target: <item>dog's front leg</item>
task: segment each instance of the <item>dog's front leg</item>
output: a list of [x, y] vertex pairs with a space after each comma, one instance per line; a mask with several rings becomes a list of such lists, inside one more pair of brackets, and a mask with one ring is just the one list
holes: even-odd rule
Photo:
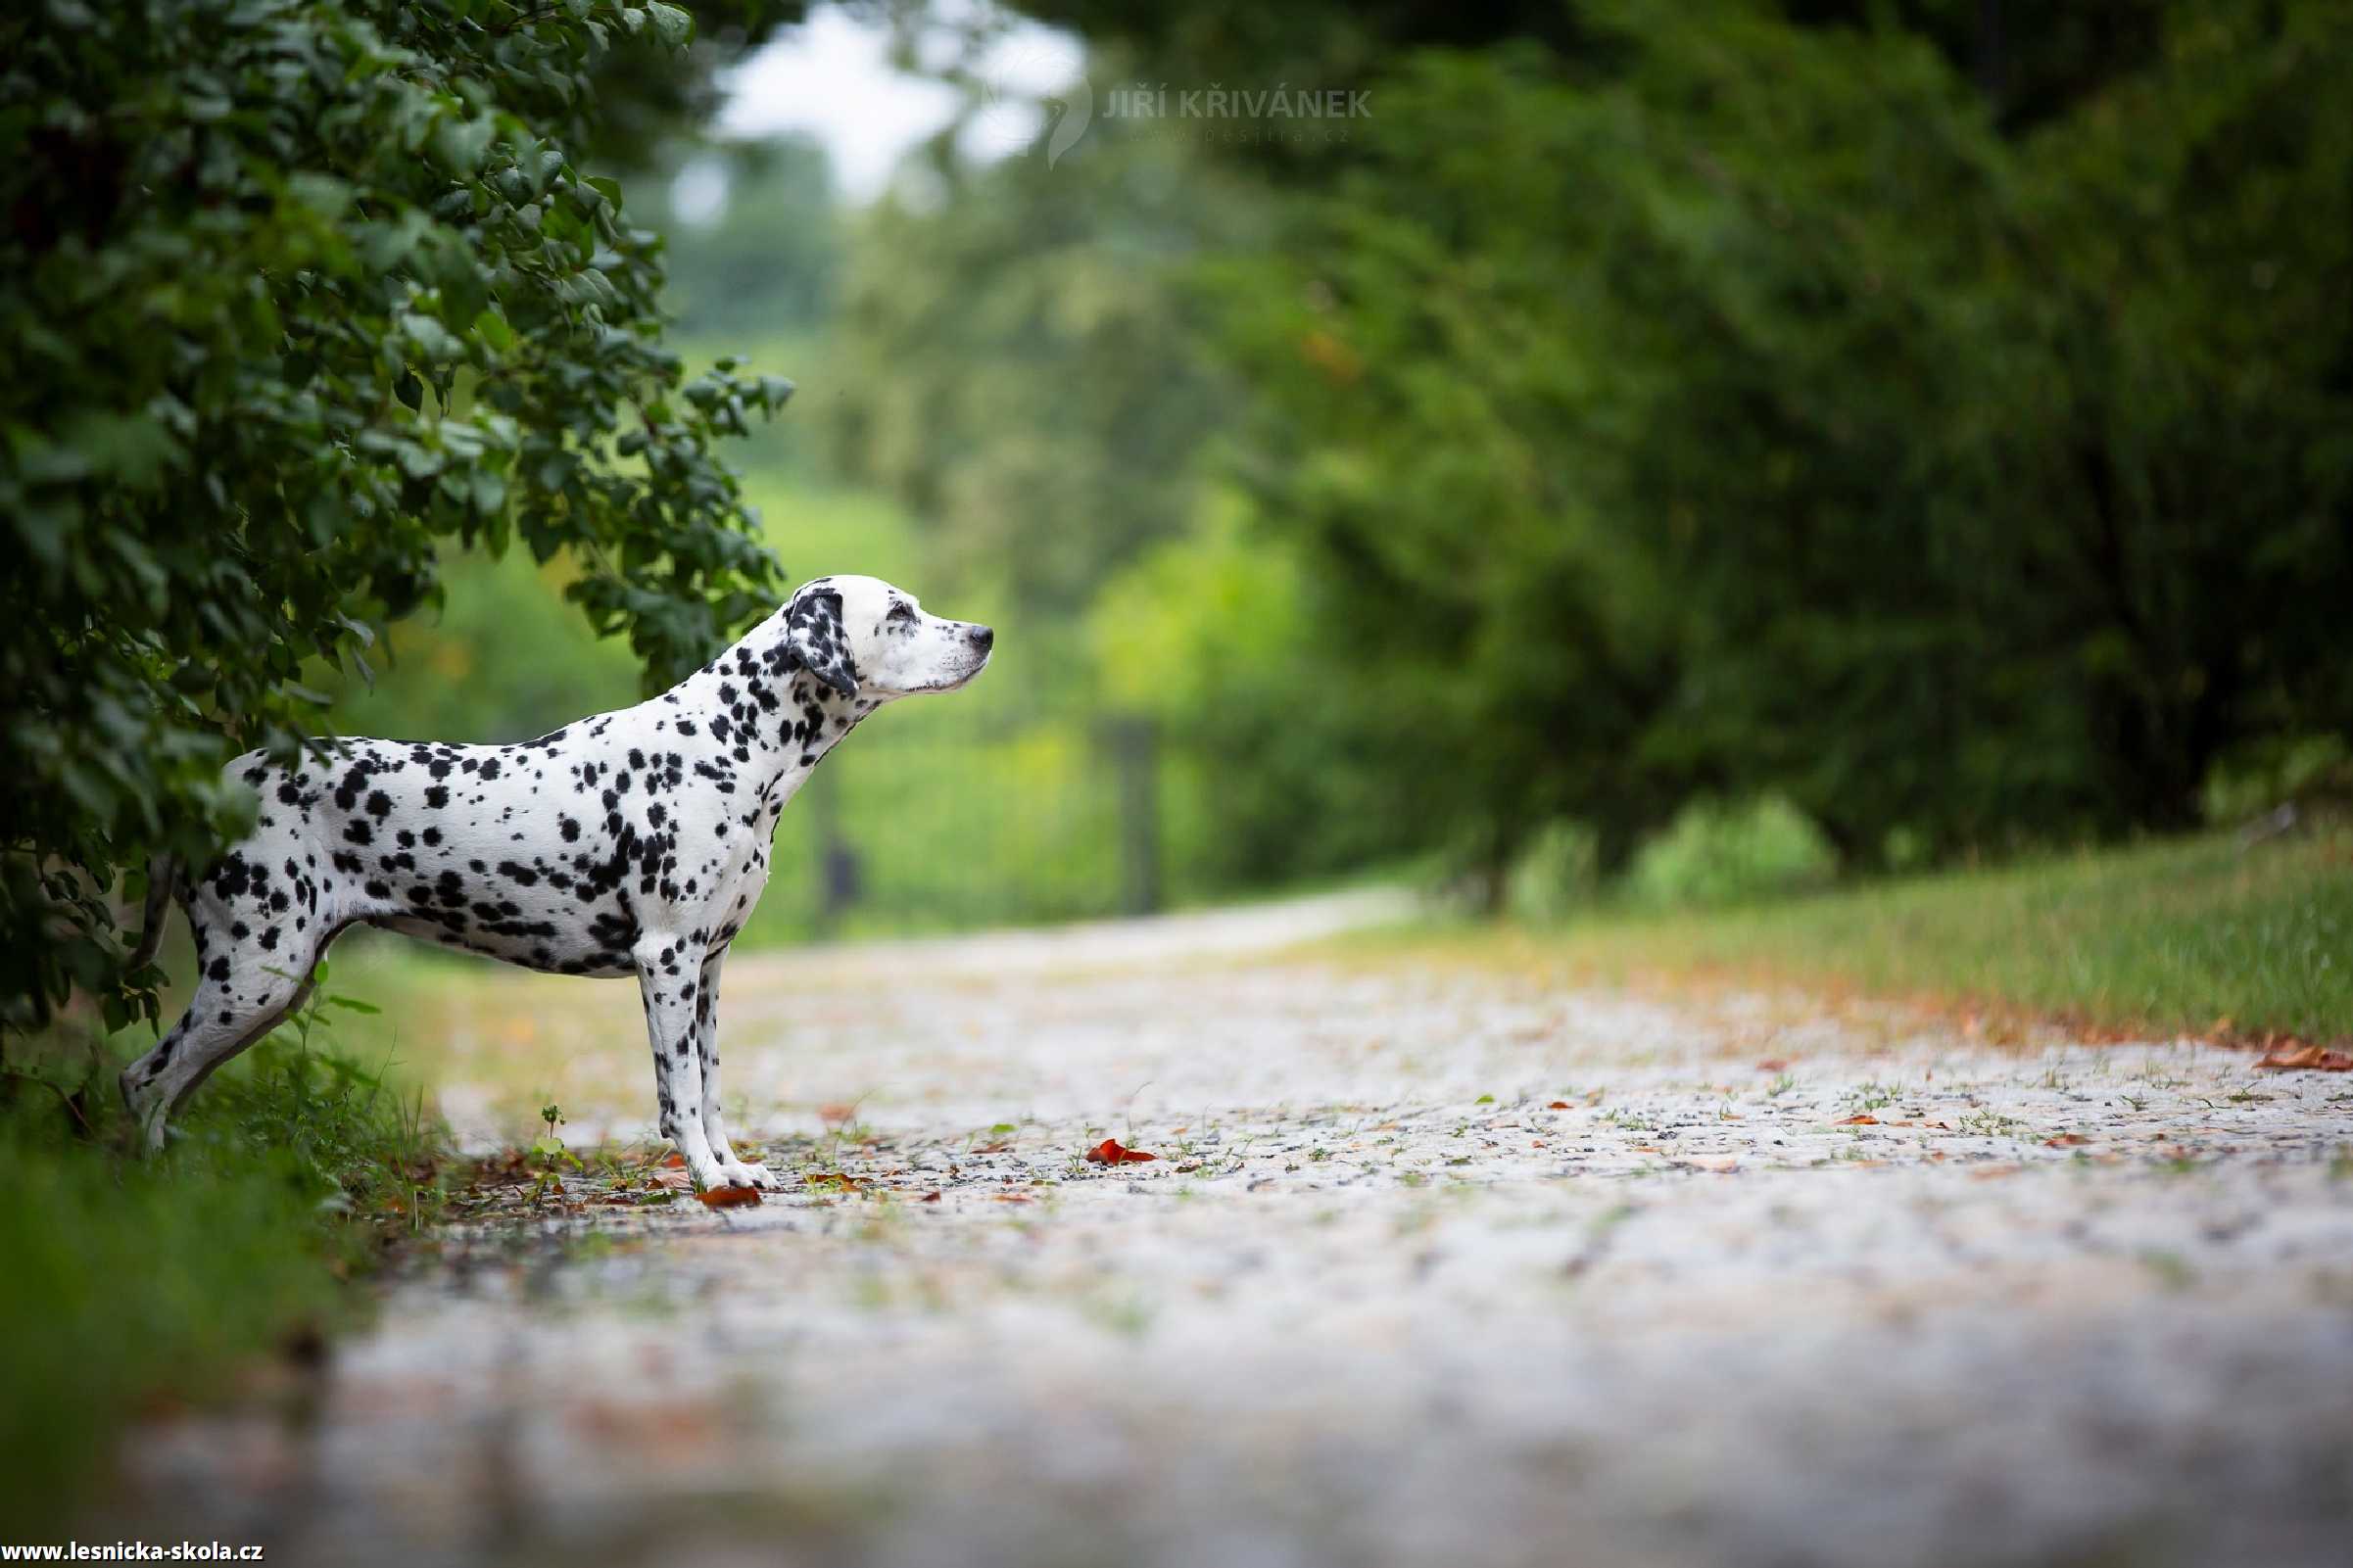
[[698, 991], [705, 954], [687, 951], [683, 938], [646, 934], [634, 947], [655, 1069], [660, 1131], [674, 1142], [696, 1185], [707, 1190], [732, 1184], [706, 1138], [702, 1114], [702, 1075], [696, 1038]]
[[725, 949], [714, 949], [702, 964], [696, 1005], [696, 1052], [701, 1081], [700, 1115], [707, 1143], [731, 1185], [769, 1187], [776, 1184], [763, 1164], [743, 1163], [733, 1150], [724, 1124], [717, 1031], [720, 977]]

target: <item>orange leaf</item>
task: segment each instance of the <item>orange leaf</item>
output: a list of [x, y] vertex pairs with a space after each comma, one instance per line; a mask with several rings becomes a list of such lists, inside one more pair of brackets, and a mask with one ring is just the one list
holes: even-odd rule
[[1879, 1125], [1879, 1118], [1867, 1114], [1859, 1114], [1846, 1118], [1835, 1124], [1842, 1125]]
[[1568, 1102], [1561, 1100], [1556, 1100], [1549, 1103], [1547, 1109], [1554, 1110], [1562, 1110], [1571, 1108]]
[[938, 1190], [934, 1190], [924, 1195], [919, 1201], [926, 1203], [937, 1203], [942, 1201], [942, 1193]]
[[1769, 1058], [1759, 1061], [1756, 1065], [1756, 1071], [1779, 1072], [1787, 1069], [1790, 1064], [1786, 1059]]
[[2059, 1134], [2043, 1140], [2045, 1146], [2058, 1148], [2086, 1146], [2093, 1140], [2085, 1135], [2071, 1132]]
[[661, 1164], [669, 1168], [685, 1168], [686, 1162], [682, 1154], [674, 1152], [668, 1155], [661, 1161]]
[[839, 1124], [846, 1121], [855, 1114], [856, 1108], [855, 1104], [834, 1103], [819, 1105], [817, 1113], [821, 1120], [829, 1124]]
[[762, 1201], [758, 1188], [747, 1186], [725, 1186], [704, 1190], [696, 1195], [703, 1204], [714, 1209], [760, 1205]]
[[1158, 1157], [1152, 1154], [1123, 1147], [1114, 1139], [1107, 1138], [1099, 1145], [1087, 1152], [1085, 1157], [1090, 1163], [1105, 1164], [1117, 1164], [1155, 1161]]
[[2316, 1045], [2283, 1043], [2275, 1047], [2257, 1063], [2260, 1068], [2282, 1069], [2307, 1069], [2329, 1071], [2353, 1071], [2353, 1054], [2322, 1048]]

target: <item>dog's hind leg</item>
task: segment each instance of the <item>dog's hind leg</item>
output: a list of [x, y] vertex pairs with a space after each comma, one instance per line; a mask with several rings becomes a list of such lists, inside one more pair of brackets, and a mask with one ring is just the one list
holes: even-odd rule
[[724, 1123], [719, 1067], [717, 1008], [724, 949], [714, 949], [702, 964], [696, 1000], [696, 1044], [701, 1078], [701, 1098], [699, 1108], [705, 1138], [729, 1185], [771, 1186], [774, 1182], [762, 1164], [744, 1163], [733, 1151]]
[[703, 1086], [697, 1040], [699, 981], [705, 954], [687, 952], [682, 938], [643, 934], [634, 949], [654, 1064], [661, 1132], [675, 1144], [696, 1185], [708, 1189], [732, 1184], [708, 1142], [702, 1117]]
[[208, 938], [199, 921], [201, 979], [183, 1017], [154, 1049], [124, 1069], [119, 1082], [144, 1150], [152, 1154], [162, 1148], [169, 1116], [215, 1069], [268, 1033], [307, 997], [314, 953], [306, 946], [274, 963], [272, 954], [238, 946], [216, 931]]

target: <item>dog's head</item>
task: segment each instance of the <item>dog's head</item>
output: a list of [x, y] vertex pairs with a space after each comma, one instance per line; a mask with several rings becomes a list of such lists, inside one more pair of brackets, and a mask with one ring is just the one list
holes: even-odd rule
[[792, 659], [840, 695], [882, 699], [956, 689], [973, 679], [988, 662], [994, 638], [989, 627], [928, 615], [913, 596], [878, 579], [861, 576], [834, 576], [814, 580], [797, 591], [784, 611], [786, 647]]

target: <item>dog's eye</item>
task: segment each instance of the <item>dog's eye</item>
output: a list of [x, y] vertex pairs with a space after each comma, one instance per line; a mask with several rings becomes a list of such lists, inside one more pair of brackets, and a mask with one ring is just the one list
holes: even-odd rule
[[915, 609], [909, 604], [903, 602], [895, 604], [888, 613], [887, 620], [912, 622], [917, 618]]

